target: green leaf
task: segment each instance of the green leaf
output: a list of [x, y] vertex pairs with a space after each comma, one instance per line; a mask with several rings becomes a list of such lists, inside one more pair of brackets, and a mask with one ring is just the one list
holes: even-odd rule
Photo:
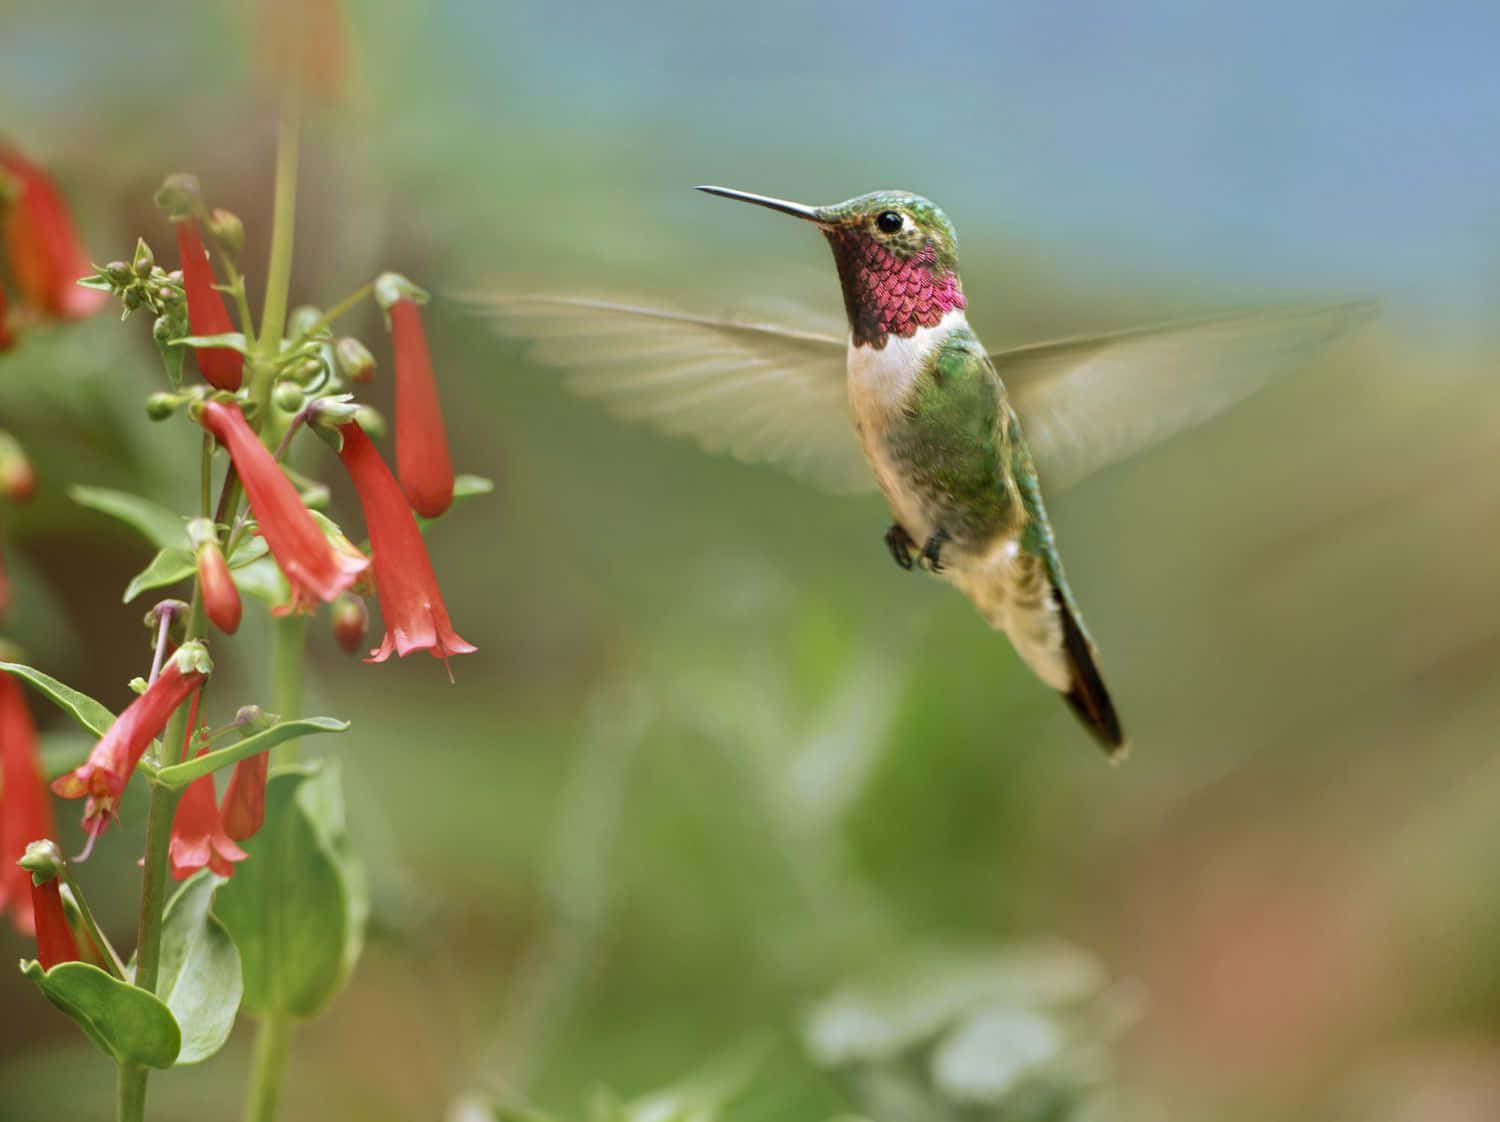
[[251, 859], [239, 864], [234, 877], [218, 891], [217, 909], [240, 951], [244, 978], [243, 1008], [255, 1014], [307, 1018], [319, 1012], [342, 989], [360, 953], [369, 900], [363, 870], [350, 852], [345, 834], [337, 768], [326, 764], [282, 770], [272, 774], [267, 786], [264, 824], [258, 833], [243, 844]]
[[290, 597], [290, 590], [283, 575], [273, 559], [267, 556], [262, 556], [251, 562], [231, 566], [233, 578], [242, 593], [255, 597], [273, 606], [285, 603]]
[[100, 1049], [117, 1062], [165, 1069], [175, 1063], [181, 1047], [181, 1032], [169, 1008], [150, 992], [115, 978], [91, 964], [79, 962], [59, 963], [45, 973], [37, 961], [22, 961], [21, 972], [37, 984], [49, 1001], [69, 1016]]
[[228, 348], [247, 356], [251, 353], [247, 346], [243, 333], [234, 332], [206, 336], [190, 335], [171, 340], [169, 346], [180, 349], [185, 347], [200, 348]]
[[280, 722], [235, 744], [162, 769], [155, 776], [156, 780], [174, 789], [184, 788], [196, 779], [246, 758], [268, 750], [285, 741], [320, 732], [341, 732], [348, 729], [349, 722], [329, 717], [312, 717]]
[[161, 996], [182, 1030], [182, 1046], [176, 1062], [184, 1065], [198, 1062], [218, 1052], [231, 1033], [243, 987], [239, 953], [224, 924], [209, 911], [219, 879], [204, 870], [187, 881], [166, 905], [162, 937], [159, 987]]
[[185, 522], [181, 517], [151, 501], [128, 493], [109, 489], [76, 485], [68, 488], [68, 495], [78, 504], [113, 517], [130, 525], [159, 548], [182, 546], [186, 543]]
[[193, 575], [196, 569], [194, 555], [185, 549], [170, 547], [159, 551], [148, 565], [130, 581], [123, 595], [123, 602], [128, 603], [144, 591], [176, 583]]
[[180, 389], [185, 358], [187, 352], [181, 347], [173, 346], [170, 341], [164, 344], [157, 341], [158, 351], [169, 382], [173, 390]]
[[108, 709], [90, 697], [29, 666], [13, 663], [0, 663], [0, 672], [8, 673], [28, 681], [57, 705], [73, 716], [84, 728], [98, 737], [102, 737], [115, 720], [115, 715]]

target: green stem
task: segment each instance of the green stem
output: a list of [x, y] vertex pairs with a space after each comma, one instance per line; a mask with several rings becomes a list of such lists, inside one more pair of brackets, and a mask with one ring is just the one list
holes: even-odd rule
[[259, 1021], [248, 1096], [245, 1111], [245, 1122], [271, 1122], [275, 1118], [281, 1095], [282, 1084], [290, 1048], [292, 1027], [291, 1020], [276, 1014], [272, 1014]]
[[[292, 614], [276, 619], [273, 626], [272, 709], [284, 722], [300, 717], [302, 713], [306, 639], [311, 616]], [[274, 750], [273, 759], [279, 762], [289, 762], [297, 759], [296, 740], [287, 740]]]
[[258, 354], [265, 359], [273, 359], [279, 351], [283, 340], [289, 294], [294, 236], [300, 112], [296, 94], [288, 92], [279, 121], [270, 255], [260, 332], [257, 341]]
[[135, 1065], [123, 1064], [119, 1066], [117, 1085], [117, 1122], [142, 1122], [144, 1114], [148, 1069]]
[[369, 296], [373, 292], [374, 282], [370, 280], [330, 308], [316, 321], [293, 341], [292, 348], [314, 337]]

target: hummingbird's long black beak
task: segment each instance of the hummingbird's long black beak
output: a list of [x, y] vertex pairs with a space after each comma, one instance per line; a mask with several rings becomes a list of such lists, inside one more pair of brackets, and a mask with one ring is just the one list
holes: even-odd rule
[[817, 208], [772, 197], [712, 185], [700, 185], [696, 189], [711, 194], [731, 199], [752, 203], [806, 220], [821, 224], [823, 220]]

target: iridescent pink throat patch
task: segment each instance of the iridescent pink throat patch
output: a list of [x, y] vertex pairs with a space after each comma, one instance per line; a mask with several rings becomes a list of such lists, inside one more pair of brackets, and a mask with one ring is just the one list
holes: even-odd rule
[[935, 327], [950, 310], [967, 306], [956, 272], [937, 269], [935, 251], [930, 244], [911, 257], [901, 258], [868, 235], [826, 230], [838, 266], [854, 343], [881, 349], [891, 333], [904, 338], [915, 333], [919, 327]]

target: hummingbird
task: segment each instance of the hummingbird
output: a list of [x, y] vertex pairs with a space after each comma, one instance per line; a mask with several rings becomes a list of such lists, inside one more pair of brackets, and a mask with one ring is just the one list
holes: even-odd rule
[[1166, 325], [989, 352], [969, 324], [953, 224], [934, 202], [906, 191], [878, 190], [831, 205], [813, 206], [724, 187], [700, 186], [700, 191], [770, 209], [815, 225], [830, 245], [845, 304], [846, 334], [602, 300], [539, 295], [481, 294], [472, 299], [508, 333], [535, 339], [535, 359], [572, 368], [571, 389], [607, 400], [622, 416], [696, 438], [708, 450], [779, 463], [835, 492], [879, 487], [892, 515], [883, 543], [898, 567], [928, 571], [958, 588], [991, 626], [1005, 633], [1028, 668], [1058, 694], [1112, 759], [1125, 752], [1126, 737], [1064, 568], [1046, 508], [1038, 462], [1046, 464], [1049, 489], [1058, 489], [1222, 410], [1343, 330], [1368, 304], [1324, 305]]

